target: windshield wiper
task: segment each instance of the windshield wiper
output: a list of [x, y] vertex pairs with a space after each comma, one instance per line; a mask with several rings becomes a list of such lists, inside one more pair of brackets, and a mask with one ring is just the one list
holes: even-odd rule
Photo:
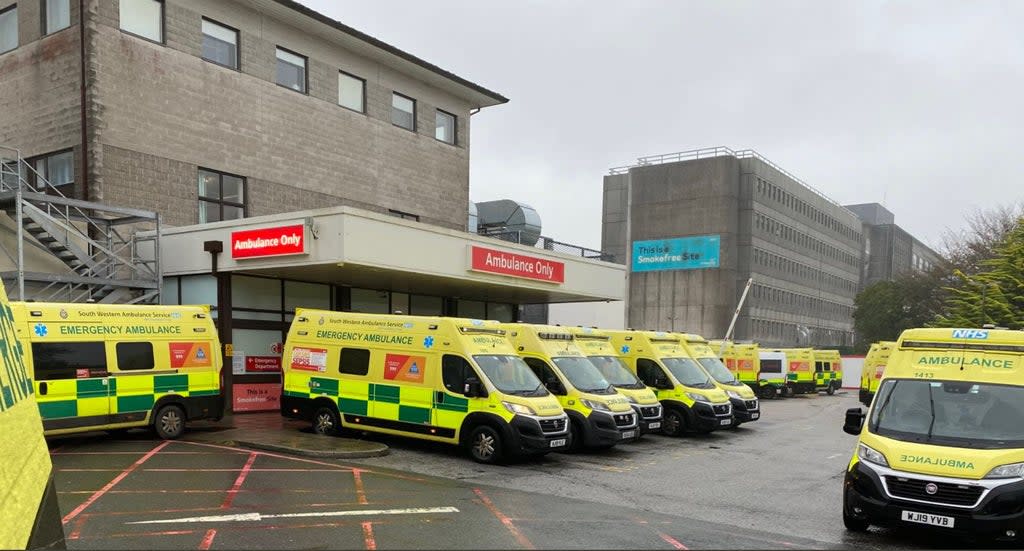
[[933, 388], [931, 384], [928, 384], [929, 392], [929, 399], [931, 414], [931, 418], [927, 435], [927, 439], [930, 441], [932, 437], [933, 429], [935, 421], [935, 408], [933, 396]]

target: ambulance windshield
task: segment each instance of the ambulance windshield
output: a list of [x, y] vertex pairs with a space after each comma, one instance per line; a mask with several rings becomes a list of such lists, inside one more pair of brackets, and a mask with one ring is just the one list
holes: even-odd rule
[[724, 384], [739, 384], [734, 376], [719, 359], [711, 357], [697, 358], [697, 360], [711, 376], [718, 382]]
[[878, 405], [872, 412], [869, 430], [875, 434], [905, 441], [962, 447], [995, 449], [1024, 447], [1024, 425], [1020, 421], [1024, 416], [1024, 387], [975, 382], [891, 379], [883, 382], [875, 400]]
[[681, 385], [697, 388], [714, 388], [708, 376], [692, 358], [665, 358], [661, 360]]
[[616, 394], [615, 390], [589, 359], [581, 357], [554, 357], [553, 362], [575, 388], [582, 392], [597, 394]]
[[646, 387], [633, 373], [629, 371], [618, 357], [612, 356], [589, 356], [590, 360], [606, 379], [613, 385], [617, 387], [631, 389], [641, 389]]
[[506, 394], [525, 396], [545, 396], [549, 393], [533, 372], [520, 357], [513, 355], [475, 355], [474, 359], [489, 381], [500, 391]]

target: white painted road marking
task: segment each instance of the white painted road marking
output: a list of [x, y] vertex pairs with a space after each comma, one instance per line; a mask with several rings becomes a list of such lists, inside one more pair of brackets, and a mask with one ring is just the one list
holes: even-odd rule
[[829, 456], [825, 459], [830, 460], [839, 457], [844, 454], [834, 454]]
[[354, 510], [300, 513], [269, 514], [251, 513], [181, 518], [130, 522], [125, 524], [156, 524], [189, 523], [230, 522], [257, 522], [265, 519], [282, 518], [327, 517], [352, 516], [387, 515], [446, 513], [458, 513], [460, 509], [449, 507], [415, 508], [372, 510]]

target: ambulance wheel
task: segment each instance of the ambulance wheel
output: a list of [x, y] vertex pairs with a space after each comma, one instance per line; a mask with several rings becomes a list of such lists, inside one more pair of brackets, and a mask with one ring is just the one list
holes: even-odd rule
[[472, 430], [467, 443], [470, 455], [475, 461], [485, 464], [494, 464], [499, 462], [502, 457], [502, 444], [501, 437], [497, 430], [487, 425], [480, 425]]
[[686, 421], [683, 412], [675, 408], [666, 409], [664, 413], [662, 432], [667, 435], [676, 437], [682, 435], [686, 427]]
[[831, 396], [834, 395], [836, 390], [834, 382], [830, 382], [826, 390], [827, 395]]
[[759, 398], [766, 400], [774, 399], [776, 395], [776, 391], [775, 387], [769, 385], [759, 386], [757, 393]]
[[185, 425], [185, 414], [181, 407], [172, 404], [162, 407], [157, 413], [154, 419], [154, 428], [158, 436], [163, 439], [170, 440], [176, 439], [183, 434]]
[[336, 435], [339, 430], [340, 424], [337, 411], [331, 407], [323, 406], [319, 406], [315, 412], [312, 421], [312, 426], [314, 433], [322, 435]]

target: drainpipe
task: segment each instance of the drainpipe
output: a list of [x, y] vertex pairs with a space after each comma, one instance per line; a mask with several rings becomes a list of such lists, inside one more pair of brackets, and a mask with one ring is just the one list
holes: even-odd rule
[[85, 0], [79, 0], [80, 70], [80, 117], [81, 139], [81, 163], [82, 171], [81, 180], [82, 198], [86, 201], [90, 200], [89, 189], [89, 152], [87, 135], [86, 86], [86, 42], [85, 38], [86, 26], [85, 22], [86, 18]]
[[219, 240], [211, 240], [203, 242], [203, 250], [211, 254], [211, 272], [217, 283], [217, 303], [218, 313], [216, 325], [222, 348], [222, 355], [223, 363], [221, 371], [223, 406], [221, 418], [230, 422], [233, 406], [233, 358], [223, 353], [229, 348], [225, 345], [231, 343], [230, 312], [229, 297], [231, 292], [227, 286], [229, 273], [223, 273], [218, 270], [218, 255], [223, 252], [223, 242]]

